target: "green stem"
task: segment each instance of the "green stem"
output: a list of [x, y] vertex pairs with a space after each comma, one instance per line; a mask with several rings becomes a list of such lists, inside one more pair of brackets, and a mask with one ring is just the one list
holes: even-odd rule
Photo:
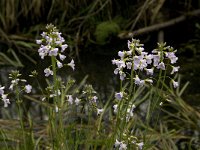
[[26, 139], [24, 129], [24, 125], [22, 111], [21, 113], [22, 109], [21, 111], [22, 108], [19, 102], [17, 102], [17, 105], [19, 117], [20, 121], [19, 119], [20, 123], [20, 125], [22, 130], [23, 140], [24, 144], [22, 145], [24, 145], [24, 149], [26, 150]]
[[56, 96], [54, 98], [54, 103], [57, 104], [58, 102], [58, 86], [57, 75], [56, 64], [56, 60], [55, 56], [52, 56], [51, 58], [52, 66], [53, 74], [53, 78], [54, 90], [56, 94]]
[[[132, 64], [131, 75], [131, 82], [130, 80], [131, 83], [129, 89], [129, 100], [132, 96], [133, 84], [134, 83], [133, 79], [134, 75], [134, 67], [133, 69], [134, 65], [133, 67], [134, 64]], [[132, 61], [132, 63], [133, 63], [133, 62]]]
[[[57, 128], [56, 121], [56, 115], [54, 109], [55, 108], [50, 108], [50, 127], [51, 137], [53, 141], [52, 140], [53, 148], [54, 149], [56, 149], [59, 145], [58, 133], [56, 129]], [[55, 56], [52, 56], [51, 59], [53, 74], [53, 90], [56, 95], [56, 96], [53, 97], [53, 100], [54, 106], [58, 106], [58, 84], [57, 75], [56, 64], [56, 60]]]
[[19, 89], [17, 86], [16, 91], [16, 97], [17, 101], [16, 102], [18, 110], [19, 119], [20, 123], [20, 126], [22, 130], [23, 140], [24, 143], [23, 144], [25, 150], [27, 149], [26, 144], [26, 138], [24, 128], [23, 116], [22, 112], [23, 108], [21, 107], [20, 94], [19, 96], [20, 91], [19, 93]]

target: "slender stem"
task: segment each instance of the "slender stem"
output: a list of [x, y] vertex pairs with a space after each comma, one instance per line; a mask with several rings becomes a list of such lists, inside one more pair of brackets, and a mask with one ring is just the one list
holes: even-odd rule
[[24, 149], [26, 150], [26, 139], [24, 129], [24, 125], [22, 111], [21, 113], [22, 109], [21, 111], [22, 108], [19, 101], [18, 103], [17, 101], [17, 105], [19, 117], [20, 121], [19, 119], [20, 123], [20, 124], [22, 131], [23, 139], [24, 143], [23, 146], [24, 144]]
[[54, 102], [56, 105], [58, 102], [58, 86], [57, 75], [56, 64], [56, 60], [55, 56], [52, 56], [51, 59], [52, 63], [53, 75], [54, 89], [54, 90], [56, 94], [56, 96], [54, 98], [55, 101]]
[[[56, 115], [54, 111], [54, 108], [50, 108], [50, 125], [51, 135], [53, 142], [52, 140], [53, 148], [57, 149], [56, 148], [58, 145], [59, 147], [58, 140], [59, 142], [58, 138], [58, 135], [56, 129], [57, 128], [56, 121]], [[58, 86], [57, 75], [56, 64], [56, 60], [55, 56], [52, 56], [51, 59], [53, 74], [53, 90], [56, 95], [56, 96], [53, 97], [53, 102], [55, 105], [56, 107], [58, 103]]]
[[26, 138], [24, 130], [24, 126], [23, 117], [21, 103], [20, 98], [20, 94], [18, 86], [16, 89], [16, 97], [17, 101], [16, 102], [18, 110], [19, 119], [20, 123], [20, 126], [22, 130], [23, 140], [24, 144], [22, 145], [24, 145], [24, 149], [26, 150], [27, 149], [26, 146]]
[[134, 65], [132, 60], [132, 64], [131, 75], [131, 82], [130, 80], [131, 83], [129, 89], [129, 99], [130, 99], [132, 95], [133, 85], [134, 80], [133, 82], [134, 72]]

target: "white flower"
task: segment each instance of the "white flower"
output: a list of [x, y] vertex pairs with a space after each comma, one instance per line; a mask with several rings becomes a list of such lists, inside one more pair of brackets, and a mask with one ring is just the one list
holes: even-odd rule
[[176, 62], [178, 59], [178, 57], [174, 57], [169, 60], [171, 60], [171, 64], [177, 63]]
[[125, 53], [121, 51], [120, 52], [119, 50], [118, 55], [120, 58], [124, 58]]
[[133, 116], [133, 112], [135, 108], [135, 106], [134, 104], [131, 108], [127, 108], [127, 113], [130, 114], [128, 115], [132, 117]]
[[127, 45], [128, 45], [128, 49], [131, 49], [132, 45], [132, 42], [128, 40]]
[[42, 55], [46, 56], [50, 50], [51, 46], [49, 45], [45, 46], [43, 45], [42, 44], [38, 50], [40, 56], [41, 55], [44, 56]]
[[116, 147], [120, 146], [121, 142], [120, 142], [116, 139], [114, 146]]
[[149, 69], [145, 69], [148, 76], [149, 75], [153, 75], [153, 68]]
[[119, 149], [120, 150], [126, 150], [127, 149], [127, 145], [123, 143], [121, 143]]
[[176, 63], [176, 62], [178, 59], [179, 58], [175, 56], [175, 52], [167, 52], [165, 53], [166, 57], [170, 59], [171, 63], [172, 64]]
[[72, 95], [67, 95], [68, 100], [67, 98], [67, 101], [70, 102], [68, 103], [72, 105], [73, 103], [73, 99]]
[[147, 68], [147, 63], [145, 58], [144, 60], [144, 58], [141, 54], [141, 56], [134, 56], [134, 70], [137, 70], [139, 68], [141, 70], [143, 70], [146, 66]]
[[48, 34], [46, 32], [42, 32], [41, 35], [43, 37], [44, 37]]
[[145, 57], [146, 59], [147, 64], [151, 64], [152, 62], [153, 56], [154, 55], [150, 54]]
[[61, 59], [62, 61], [67, 57], [65, 55], [59, 54], [60, 61]]
[[120, 80], [124, 81], [123, 80], [125, 79], [126, 75], [124, 72], [121, 71], [119, 72], [120, 76]]
[[153, 59], [154, 61], [153, 65], [154, 67], [158, 66], [158, 65], [160, 61], [160, 55], [159, 54], [157, 55], [153, 55]]
[[133, 79], [135, 79], [135, 83], [136, 85], [140, 85], [140, 81], [141, 81], [139, 77], [136, 75], [137, 76]]
[[50, 98], [55, 97], [56, 97], [56, 94], [50, 94]]
[[49, 44], [53, 44], [52, 43], [53, 40], [51, 36], [50, 38], [47, 34], [44, 38], [45, 38], [47, 43]]
[[132, 63], [130, 62], [128, 62], [126, 63], [127, 69], [131, 69], [132, 67]]
[[58, 39], [59, 40], [54, 42], [58, 45], [63, 44], [61, 43], [63, 42]]
[[[65, 39], [62, 37], [60, 37], [60, 39], [61, 43], [65, 42]], [[69, 46], [67, 45], [66, 43], [67, 47]]]
[[74, 60], [72, 59], [70, 63], [68, 63], [68, 67], [69, 65], [74, 71], [75, 67]]
[[113, 66], [114, 65], [119, 61], [114, 59], [113, 59], [112, 62]]
[[93, 96], [91, 100], [92, 102], [96, 103], [98, 98], [97, 96]]
[[128, 109], [127, 107], [127, 112], [126, 119], [127, 123], [130, 119], [130, 117], [133, 117], [133, 112], [136, 107], [134, 104], [131, 106], [130, 105]]
[[10, 90], [13, 90], [14, 84], [11, 84], [9, 87]]
[[97, 115], [101, 114], [104, 110], [102, 107], [102, 109], [98, 109], [97, 107]]
[[7, 95], [4, 94], [0, 97], [2, 97], [2, 101], [4, 102], [4, 107], [8, 107], [8, 103], [9, 105], [10, 103], [9, 99], [7, 99]]
[[142, 150], [144, 143], [142, 142], [138, 143], [137, 143], [139, 150]]
[[143, 47], [139, 47], [135, 49], [137, 50], [136, 51], [139, 53], [140, 53], [145, 50], [144, 49]]
[[4, 91], [5, 87], [3, 85], [3, 88], [0, 84], [0, 95], [3, 95], [4, 93]]
[[158, 50], [159, 49], [156, 49], [152, 50], [152, 53], [159, 53]]
[[64, 52], [65, 50], [68, 46], [69, 45], [65, 44], [61, 46], [61, 52]]
[[140, 62], [140, 64], [139, 69], [142, 70], [147, 67], [147, 64], [145, 59], [141, 59]]
[[174, 74], [176, 71], [177, 73], [180, 67], [179, 66], [177, 67], [172, 66], [172, 69], [171, 74]]
[[28, 85], [25, 86], [25, 91], [26, 93], [30, 93], [32, 89], [32, 86], [28, 84]]
[[134, 70], [137, 70], [139, 68], [141, 59], [143, 58], [139, 56], [134, 56]]
[[172, 78], [172, 83], [175, 89], [176, 88], [179, 86], [179, 83], [174, 81]]
[[48, 68], [47, 67], [44, 71], [46, 77], [50, 76], [48, 75], [53, 75], [53, 71]]
[[117, 113], [118, 109], [118, 105], [116, 103], [114, 106], [113, 104], [114, 113]]
[[49, 51], [49, 56], [57, 56], [58, 54], [58, 48], [55, 48]]
[[75, 101], [74, 101], [77, 106], [80, 102], [80, 99], [76, 98]]
[[115, 97], [117, 100], [121, 100], [123, 97], [123, 92], [118, 92], [120, 93], [115, 93]]
[[42, 42], [42, 40], [36, 40], [37, 45], [38, 44], [41, 44]]
[[19, 79], [15, 79], [11, 81], [11, 84], [17, 85], [19, 81]]
[[41, 59], [45, 59], [44, 58], [46, 55], [47, 54], [43, 52], [39, 52], [39, 57], [40, 55]]
[[117, 67], [114, 71], [114, 74], [118, 75], [117, 74], [119, 73], [120, 69], [118, 68]]
[[13, 90], [13, 87], [18, 84], [19, 80], [20, 79], [15, 79], [11, 81], [11, 84], [9, 88], [11, 90]]
[[63, 66], [63, 64], [59, 61], [57, 59], [57, 64], [58, 68], [62, 68]]
[[160, 69], [165, 70], [165, 64], [162, 62], [158, 64], [157, 68]]
[[117, 60], [116, 63], [116, 64], [119, 69], [124, 68], [126, 67], [125, 62], [121, 60]]
[[140, 80], [140, 79], [137, 74], [135, 78], [134, 77], [135, 83], [136, 85], [143, 86], [145, 82], [144, 80]]

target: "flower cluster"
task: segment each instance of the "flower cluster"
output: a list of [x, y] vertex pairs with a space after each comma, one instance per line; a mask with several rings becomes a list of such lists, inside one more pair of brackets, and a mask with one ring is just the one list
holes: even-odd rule
[[42, 35], [41, 33], [42, 39], [38, 40], [36, 40], [36, 43], [40, 45], [40, 49], [39, 47], [38, 51], [41, 58], [42, 59], [44, 59], [45, 56], [59, 56], [62, 61], [67, 57], [63, 55], [62, 54], [68, 46], [67, 44], [63, 44], [65, 41], [66, 40], [62, 37], [60, 32], [51, 24], [46, 26], [47, 32], [43, 32]]
[[[31, 93], [32, 89], [32, 86], [29, 84], [26, 83], [28, 82], [24, 79], [20, 79], [21, 74], [19, 74], [19, 71], [12, 71], [9, 75], [10, 80], [11, 78], [11, 83], [9, 87], [10, 92], [11, 91], [14, 91], [18, 93], [16, 94], [18, 94], [24, 91], [26, 93]], [[4, 107], [8, 107], [8, 104], [10, 104], [10, 100], [6, 97], [8, 97], [8, 94], [5, 94], [4, 89], [5, 91], [5, 86], [1, 86], [0, 84], [0, 93], [1, 99], [4, 103]]]
[[[65, 40], [61, 35], [61, 34], [56, 28], [56, 27], [51, 24], [46, 26], [47, 31], [41, 34], [42, 38], [38, 40], [36, 40], [36, 43], [40, 45], [40, 48], [38, 49], [39, 55], [43, 60], [45, 56], [49, 56], [51, 57], [52, 65], [45, 69], [44, 70], [45, 75], [46, 77], [50, 76], [55, 75], [54, 78], [55, 79], [57, 69], [62, 67], [64, 66], [63, 62], [66, 58], [67, 57], [63, 54], [68, 46], [67, 44], [64, 44]], [[89, 85], [85, 85], [85, 89], [83, 91], [82, 96], [84, 97], [82, 100], [82, 97], [78, 98], [73, 95], [69, 95], [69, 94], [65, 96], [67, 104], [71, 105], [75, 104], [77, 107], [81, 103], [85, 103], [87, 104], [83, 106], [85, 106], [89, 107], [84, 109], [91, 109], [96, 111], [98, 116], [99, 115], [103, 112], [103, 109], [98, 108], [97, 105], [97, 101], [98, 97], [95, 95], [96, 93], [93, 88]], [[46, 88], [47, 92], [47, 96], [41, 99], [43, 101], [50, 98], [57, 98], [62, 95], [61, 90], [62, 86], [61, 88], [60, 85], [57, 80], [53, 82], [56, 84], [54, 86], [50, 86]], [[72, 59], [67, 65], [73, 69], [74, 71], [75, 67], [74, 60]], [[55, 109], [58, 113], [59, 109], [57, 105]]]
[[[114, 74], [119, 74], [120, 76], [120, 80], [125, 80], [127, 75], [128, 70], [131, 70], [131, 72], [134, 72], [134, 83], [139, 86], [143, 86], [146, 83], [150, 84], [154, 83], [150, 76], [153, 76], [154, 72], [155, 69], [160, 70], [166, 70], [166, 65], [170, 66], [172, 70], [170, 74], [173, 74], [179, 70], [179, 66], [173, 66], [173, 64], [175, 64], [178, 59], [178, 57], [176, 57], [175, 52], [176, 52], [172, 47], [168, 46], [165, 47], [165, 44], [158, 44], [158, 49], [154, 49], [149, 55], [146, 51], [145, 53], [143, 45], [142, 43], [141, 45], [139, 40], [132, 39], [132, 41], [128, 41], [128, 51], [119, 51], [117, 55], [121, 58], [116, 60], [116, 59], [112, 60], [112, 64], [116, 65], [118, 67], [114, 70]], [[143, 79], [138, 75], [142, 73], [142, 72], [146, 72], [145, 74], [143, 73], [143, 77], [146, 73], [146, 76], [149, 78]], [[178, 87], [178, 83], [176, 82], [172, 79], [172, 82], [174, 86], [174, 88]], [[167, 61], [170, 60], [170, 63]]]
[[23, 85], [21, 86], [22, 90], [17, 92], [25, 91], [27, 93], [31, 93], [32, 89], [32, 86], [30, 84], [26, 84], [27, 82], [28, 81], [24, 79], [20, 79], [21, 74], [19, 74], [19, 71], [12, 71], [10, 75], [9, 73], [9, 77], [11, 80], [12, 78], [11, 83], [9, 87], [10, 90], [13, 91], [15, 87], [20, 88], [17, 86], [21, 83], [26, 85]]
[[[134, 111], [136, 107], [134, 104], [134, 97], [135, 96], [131, 97], [134, 88], [134, 91], [137, 86], [143, 86], [147, 84], [149, 85], [153, 85], [153, 82], [158, 81], [156, 82], [160, 84], [155, 84], [159, 87], [161, 82], [159, 80], [166, 78], [166, 74], [170, 69], [170, 76], [167, 76], [170, 78], [174, 88], [178, 88], [178, 82], [174, 81], [174, 79], [170, 77], [171, 76], [178, 71], [180, 67], [174, 65], [178, 59], [175, 54], [177, 52], [172, 47], [168, 46], [164, 43], [165, 44], [158, 44], [158, 48], [149, 53], [145, 52], [144, 45], [138, 40], [132, 39], [132, 41], [128, 41], [128, 51], [119, 51], [118, 53], [119, 59], [112, 60], [112, 64], [117, 66], [115, 70], [114, 69], [114, 74], [119, 75], [121, 82], [128, 79], [131, 81], [130, 87], [127, 92], [126, 88], [121, 87], [120, 91], [115, 93], [115, 102], [116, 102], [113, 106], [114, 112], [119, 119], [127, 123], [130, 119], [134, 117]], [[136, 137], [128, 136], [130, 134], [123, 134], [123, 138], [120, 135], [121, 141], [116, 140], [115, 145], [116, 148], [119, 148], [119, 150], [126, 150], [129, 144], [133, 144], [135, 148], [135, 145], [138, 149], [142, 150], [144, 143], [138, 141]], [[158, 80], [153, 76], [158, 74]]]
[[[56, 27], [51, 24], [46, 26], [47, 32], [44, 32], [41, 34], [42, 38], [38, 40], [36, 40], [36, 43], [40, 45], [40, 48], [38, 49], [39, 57], [40, 55], [41, 59], [44, 59], [45, 56], [55, 57], [56, 59], [56, 63], [58, 68], [62, 68], [63, 67], [63, 63], [62, 63], [66, 58], [67, 57], [63, 54], [68, 46], [67, 44], [64, 44], [65, 40], [61, 35], [60, 31], [59, 33]], [[45, 76], [48, 77], [49, 75], [53, 75], [53, 71], [49, 68], [44, 69]], [[75, 68], [74, 60], [72, 59], [70, 63], [66, 64], [69, 66], [74, 70]]]

